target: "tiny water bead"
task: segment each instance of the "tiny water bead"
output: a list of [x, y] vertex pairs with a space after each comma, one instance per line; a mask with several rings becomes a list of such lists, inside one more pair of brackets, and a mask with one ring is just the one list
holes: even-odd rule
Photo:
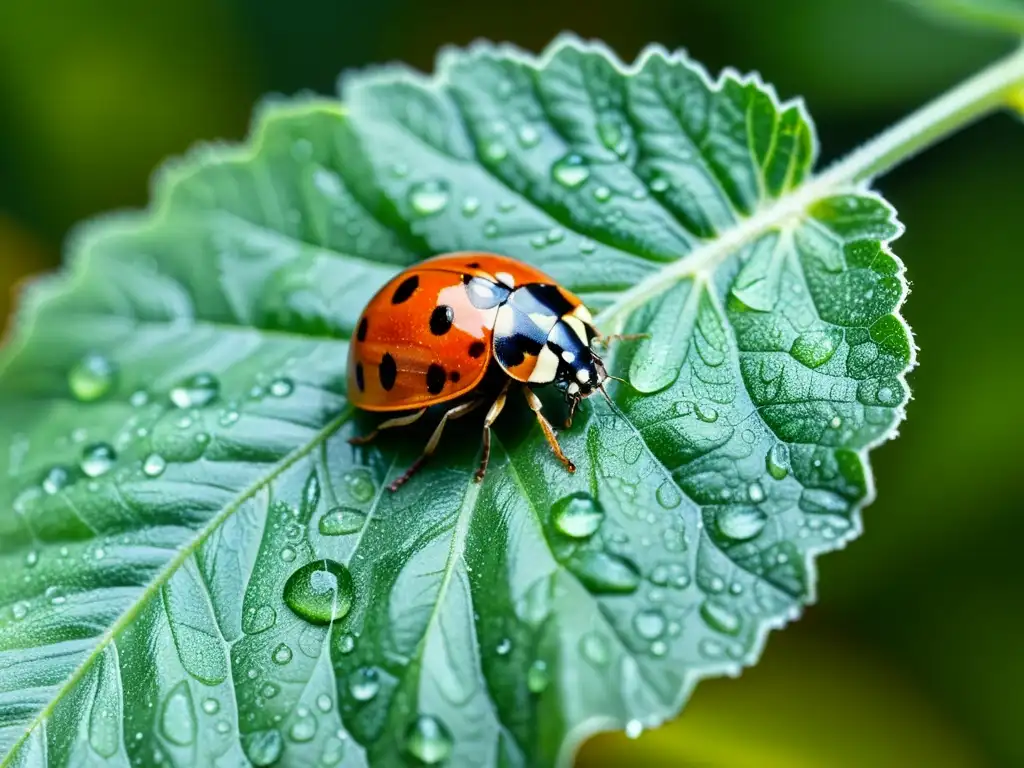
[[42, 488], [45, 493], [52, 496], [71, 484], [73, 480], [72, 470], [66, 467], [57, 465], [51, 468], [44, 477], [42, 483]]
[[766, 469], [771, 477], [777, 480], [782, 480], [789, 474], [790, 468], [790, 458], [788, 446], [784, 443], [777, 443], [768, 450], [765, 460]]
[[419, 715], [408, 728], [405, 735], [405, 745], [407, 753], [426, 765], [436, 765], [441, 763], [449, 757], [453, 747], [452, 735], [446, 726], [437, 718], [427, 715]]
[[290, 609], [303, 619], [315, 624], [326, 624], [343, 618], [350, 610], [354, 596], [353, 578], [347, 567], [333, 560], [324, 559], [310, 562], [296, 570], [288, 579], [284, 587], [283, 599]]
[[511, 651], [512, 647], [512, 642], [510, 638], [505, 638], [500, 641], [496, 647], [496, 653], [500, 656], [505, 656]]
[[363, 667], [356, 670], [352, 673], [348, 682], [349, 691], [351, 695], [356, 701], [365, 702], [374, 698], [380, 690], [380, 683], [378, 671], [370, 667]]
[[321, 694], [317, 697], [316, 702], [317, 706], [320, 711], [325, 713], [330, 712], [333, 707], [333, 702], [330, 696], [326, 694]]
[[592, 536], [599, 528], [604, 519], [605, 514], [601, 504], [588, 493], [580, 491], [569, 495], [557, 501], [552, 508], [552, 517], [555, 527], [563, 534], [572, 538], [583, 539]]
[[350, 633], [344, 633], [340, 638], [338, 644], [340, 652], [344, 654], [349, 654], [355, 649], [355, 637]]
[[590, 175], [590, 171], [582, 157], [576, 154], [570, 154], [557, 161], [552, 167], [552, 177], [559, 184], [569, 189], [576, 189], [586, 182]]
[[80, 466], [84, 474], [92, 478], [101, 476], [112, 468], [117, 458], [117, 454], [113, 447], [106, 443], [101, 442], [86, 446], [83, 450]]
[[273, 661], [277, 664], [282, 665], [289, 663], [291, 661], [293, 654], [291, 649], [286, 643], [281, 643], [274, 649], [272, 656]]
[[550, 680], [550, 675], [546, 662], [538, 659], [532, 662], [527, 673], [527, 687], [530, 692], [536, 694], [542, 693], [548, 687]]
[[414, 184], [409, 188], [408, 199], [414, 213], [419, 216], [429, 216], [439, 213], [445, 209], [449, 201], [449, 189], [447, 184], [441, 181], [433, 180]]
[[154, 453], [146, 457], [143, 462], [142, 469], [145, 475], [152, 478], [159, 477], [166, 469], [167, 463], [163, 456]]
[[363, 512], [357, 509], [349, 507], [336, 507], [323, 515], [318, 522], [318, 529], [321, 534], [327, 536], [345, 535], [359, 532], [366, 525], [367, 515]]
[[279, 731], [275, 729], [268, 729], [245, 734], [242, 740], [244, 752], [252, 764], [260, 768], [274, 764], [280, 758], [283, 747], [283, 739]]
[[216, 714], [220, 709], [220, 704], [218, 700], [213, 698], [208, 698], [203, 701], [202, 707], [204, 712], [211, 715]]
[[215, 376], [209, 373], [198, 373], [187, 378], [171, 389], [169, 396], [172, 403], [179, 409], [201, 408], [212, 402], [218, 397], [220, 390], [220, 382]]
[[376, 491], [376, 487], [368, 471], [364, 470], [356, 470], [344, 474], [342, 480], [348, 492], [353, 499], [358, 502], [366, 502], [373, 498]]
[[535, 146], [539, 143], [540, 135], [537, 129], [530, 125], [523, 125], [517, 133], [517, 137], [521, 146], [525, 148], [530, 148]]
[[767, 522], [767, 516], [761, 509], [754, 507], [724, 507], [719, 510], [716, 518], [717, 528], [723, 536], [736, 541], [745, 541], [756, 537], [764, 528]]
[[664, 615], [660, 610], [654, 609], [647, 609], [638, 612], [635, 616], [633, 622], [634, 628], [641, 637], [648, 640], [654, 640], [662, 636], [666, 627], [666, 623]]
[[609, 647], [607, 639], [603, 636], [593, 631], [583, 634], [580, 640], [580, 651], [585, 659], [593, 664], [600, 666], [606, 665], [609, 660]]
[[700, 606], [700, 614], [709, 627], [721, 633], [733, 635], [737, 634], [740, 628], [740, 618], [730, 610], [719, 604], [710, 600], [705, 600]]
[[300, 743], [304, 743], [312, 740], [316, 734], [317, 728], [317, 720], [306, 708], [300, 708], [297, 712], [298, 717], [289, 730], [289, 736], [291, 740]]
[[93, 402], [99, 400], [109, 393], [114, 384], [117, 372], [117, 368], [112, 361], [102, 355], [93, 353], [86, 356], [73, 366], [68, 373], [68, 385], [73, 396], [81, 402]]
[[277, 398], [285, 398], [292, 394], [294, 390], [294, 384], [291, 379], [282, 377], [272, 381], [267, 390], [271, 396]]

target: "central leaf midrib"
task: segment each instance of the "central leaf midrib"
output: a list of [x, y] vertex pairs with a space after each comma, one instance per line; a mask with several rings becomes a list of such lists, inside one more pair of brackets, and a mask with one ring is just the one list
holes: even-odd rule
[[269, 472], [242, 491], [235, 500], [228, 504], [203, 527], [192, 540], [179, 549], [177, 553], [142, 591], [137, 600], [123, 612], [100, 638], [91, 652], [62, 684], [50, 701], [26, 727], [25, 732], [12, 746], [0, 763], [0, 768], [8, 768], [12, 760], [31, 735], [49, 716], [55, 707], [72, 689], [101, 654], [131, 622], [139, 611], [169, 580], [178, 570], [218, 528], [249, 500], [336, 433], [354, 414], [354, 407], [346, 403], [339, 414], [314, 435], [307, 443], [297, 448], [272, 467]]

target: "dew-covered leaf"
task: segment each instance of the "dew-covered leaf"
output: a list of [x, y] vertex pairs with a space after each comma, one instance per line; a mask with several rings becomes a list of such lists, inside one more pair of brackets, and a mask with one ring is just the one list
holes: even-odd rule
[[[808, 183], [817, 144], [801, 105], [781, 102], [758, 78], [727, 72], [714, 81], [684, 56], [650, 48], [628, 71], [602, 47], [565, 38], [536, 60], [494, 45], [446, 53], [432, 80], [398, 69], [345, 76], [341, 102], [298, 100], [265, 105], [247, 147], [205, 147], [160, 174], [150, 211], [91, 222], [74, 236], [65, 271], [32, 286], [0, 369], [0, 749], [5, 765], [376, 765], [528, 766], [565, 762], [588, 733], [614, 727], [634, 733], [676, 715], [697, 681], [754, 663], [769, 630], [795, 617], [814, 596], [814, 558], [853, 539], [872, 489], [866, 451], [892, 434], [903, 413], [913, 346], [898, 311], [907, 286], [888, 244], [900, 231], [890, 206], [864, 188]], [[610, 347], [609, 371], [633, 383], [612, 385], [613, 404], [591, 397], [558, 438], [579, 469], [571, 476], [554, 460], [522, 397], [514, 393], [496, 428], [490, 471], [476, 484], [480, 421], [453, 422], [432, 462], [396, 494], [385, 488], [416, 456], [432, 424], [355, 448], [347, 441], [376, 422], [346, 402], [347, 341], [367, 299], [402, 267], [435, 253], [463, 249], [494, 250], [538, 265], [584, 298], [604, 331], [648, 334]], [[555, 424], [565, 417], [559, 398], [544, 397]]]

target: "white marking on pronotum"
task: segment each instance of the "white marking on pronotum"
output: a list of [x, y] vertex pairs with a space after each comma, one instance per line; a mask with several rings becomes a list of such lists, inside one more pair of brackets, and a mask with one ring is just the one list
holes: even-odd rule
[[510, 274], [506, 272], [496, 272], [495, 276], [497, 280], [509, 288], [515, 288], [515, 281], [514, 277]]
[[561, 353], [562, 359], [568, 364], [572, 364], [575, 360], [575, 354], [571, 352], [566, 350]]
[[578, 394], [580, 390], [579, 385], [573, 382], [567, 386], [567, 391], [570, 395], [574, 395]]
[[559, 363], [558, 357], [551, 348], [545, 345], [541, 350], [537, 358], [537, 361], [533, 370], [529, 377], [529, 381], [535, 383], [547, 383], [553, 381], [557, 373]]
[[585, 368], [580, 368], [576, 373], [576, 377], [578, 381], [582, 384], [588, 382], [590, 377], [589, 371]]
[[562, 319], [573, 331], [584, 344], [588, 343], [586, 328], [581, 320], [572, 315], [565, 315]]

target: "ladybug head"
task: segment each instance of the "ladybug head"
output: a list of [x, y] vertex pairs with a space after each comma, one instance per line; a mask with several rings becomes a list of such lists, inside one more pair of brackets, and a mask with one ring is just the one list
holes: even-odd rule
[[603, 389], [604, 382], [609, 378], [602, 360], [588, 348], [584, 348], [576, 355], [571, 364], [560, 365], [559, 374], [555, 382], [556, 387], [563, 392], [570, 409], [567, 424], [571, 423], [573, 415], [581, 400], [590, 396], [599, 390], [607, 397], [607, 393]]

